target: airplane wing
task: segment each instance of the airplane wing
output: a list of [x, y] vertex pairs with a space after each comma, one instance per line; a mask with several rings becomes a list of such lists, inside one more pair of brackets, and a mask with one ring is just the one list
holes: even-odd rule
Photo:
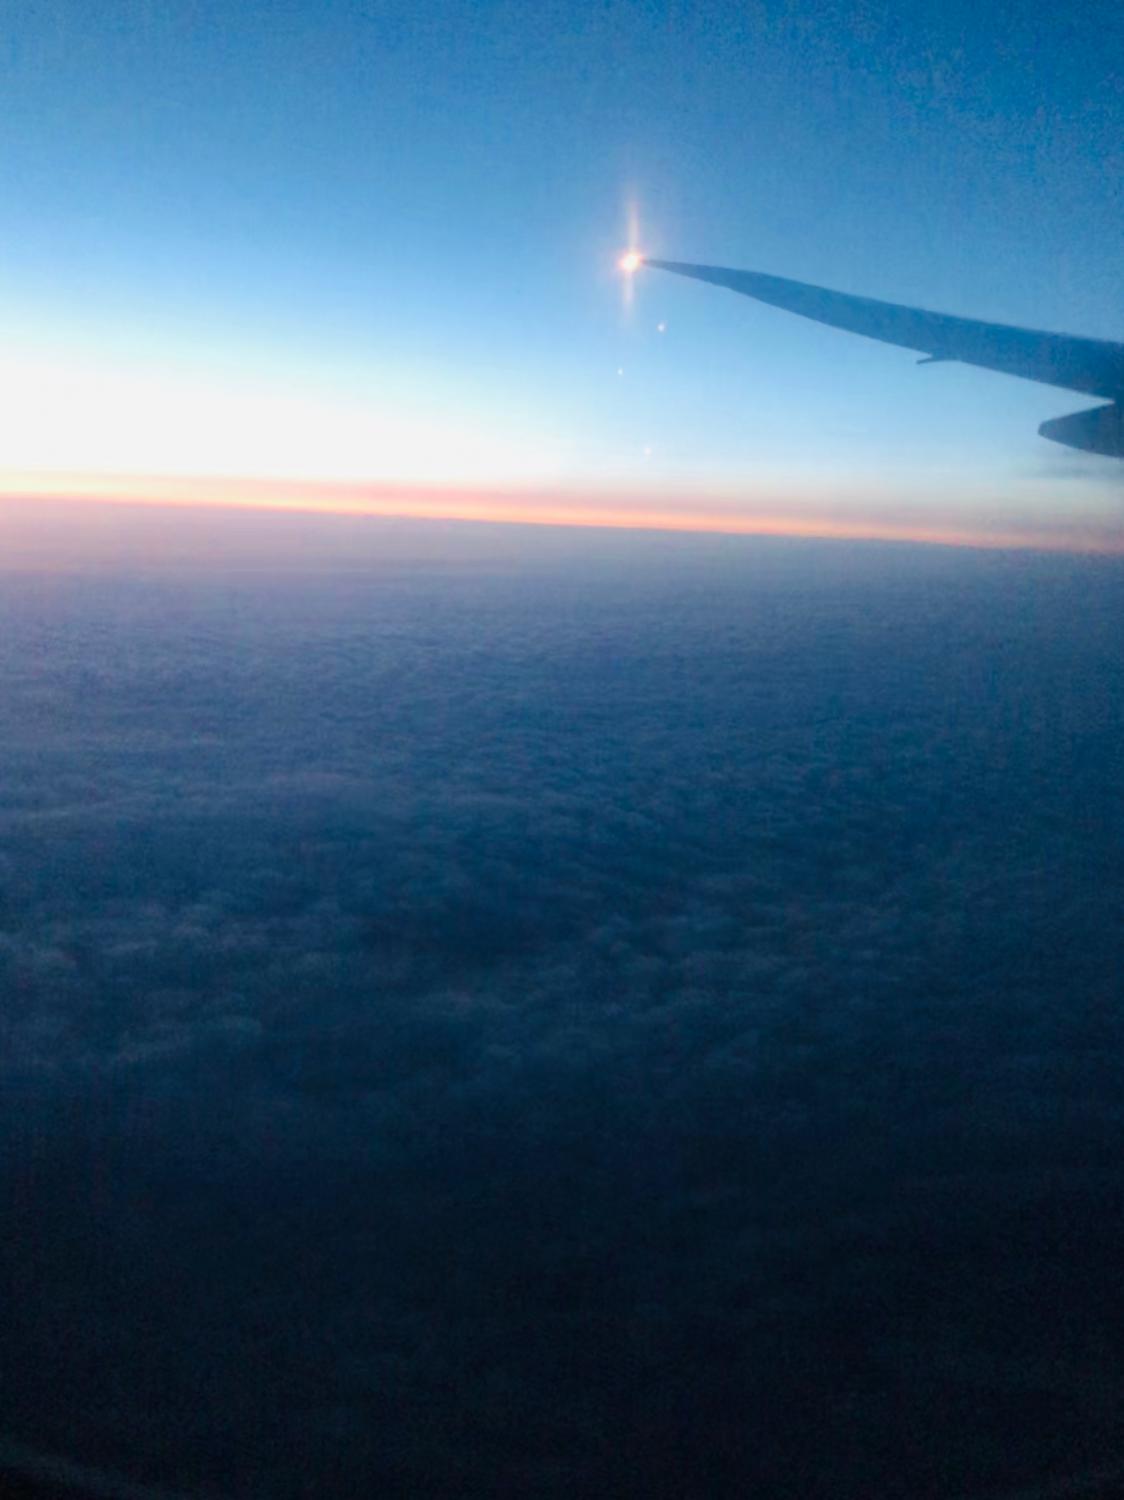
[[643, 265], [715, 284], [828, 325], [922, 353], [933, 361], [957, 361], [1109, 399], [1113, 404], [1041, 424], [1042, 435], [1071, 446], [1124, 458], [1124, 344], [972, 320], [848, 294], [757, 272], [644, 258]]

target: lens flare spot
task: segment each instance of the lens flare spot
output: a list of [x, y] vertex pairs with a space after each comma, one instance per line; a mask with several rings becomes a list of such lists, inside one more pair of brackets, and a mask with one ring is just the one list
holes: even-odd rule
[[627, 274], [635, 272], [640, 267], [643, 262], [643, 256], [637, 251], [630, 250], [621, 257], [619, 263], [619, 268]]

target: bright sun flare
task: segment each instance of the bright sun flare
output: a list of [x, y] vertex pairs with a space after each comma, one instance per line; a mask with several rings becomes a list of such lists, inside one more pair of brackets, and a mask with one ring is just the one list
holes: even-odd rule
[[621, 257], [619, 264], [621, 269], [628, 274], [634, 272], [642, 265], [643, 257], [639, 252], [633, 251], [629, 251]]

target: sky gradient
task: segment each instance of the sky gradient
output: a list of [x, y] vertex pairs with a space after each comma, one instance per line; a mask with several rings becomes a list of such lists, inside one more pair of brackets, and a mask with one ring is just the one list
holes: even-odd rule
[[1035, 437], [1037, 422], [1080, 406], [1079, 396], [956, 366], [916, 369], [913, 358], [705, 288], [644, 272], [626, 309], [616, 260], [635, 220], [641, 249], [677, 258], [741, 265], [965, 315], [1112, 338], [1124, 328], [1118, 268], [1124, 106], [1112, 82], [1124, 57], [1124, 22], [1108, 2], [1042, 14], [1031, 4], [755, 5], [373, 4], [90, 3], [80, 9], [60, 1], [17, 10], [5, 22], [0, 384], [5, 417], [0, 494], [103, 494], [183, 499], [162, 477], [274, 482], [337, 485], [393, 486], [407, 513], [426, 514], [418, 489], [461, 496], [506, 493], [529, 520], [624, 511], [713, 523], [715, 510], [854, 533], [1028, 539], [1037, 545], [1112, 546], [1123, 519], [1119, 464], [1072, 455]]

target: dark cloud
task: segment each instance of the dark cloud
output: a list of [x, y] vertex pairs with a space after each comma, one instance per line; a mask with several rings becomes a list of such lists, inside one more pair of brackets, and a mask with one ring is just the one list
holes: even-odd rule
[[585, 562], [530, 548], [521, 567], [418, 569], [277, 580], [5, 579], [0, 589], [5, 694], [0, 709], [0, 982], [5, 1000], [3, 1187], [14, 1214], [0, 1262], [14, 1314], [3, 1329], [3, 1426], [19, 1440], [140, 1481], [233, 1494], [945, 1495], [1053, 1481], [1111, 1458], [1124, 1383], [1116, 1285], [1121, 1215], [1124, 742], [1124, 572], [1105, 562], [863, 548], [646, 541], [631, 565], [615, 540]]

